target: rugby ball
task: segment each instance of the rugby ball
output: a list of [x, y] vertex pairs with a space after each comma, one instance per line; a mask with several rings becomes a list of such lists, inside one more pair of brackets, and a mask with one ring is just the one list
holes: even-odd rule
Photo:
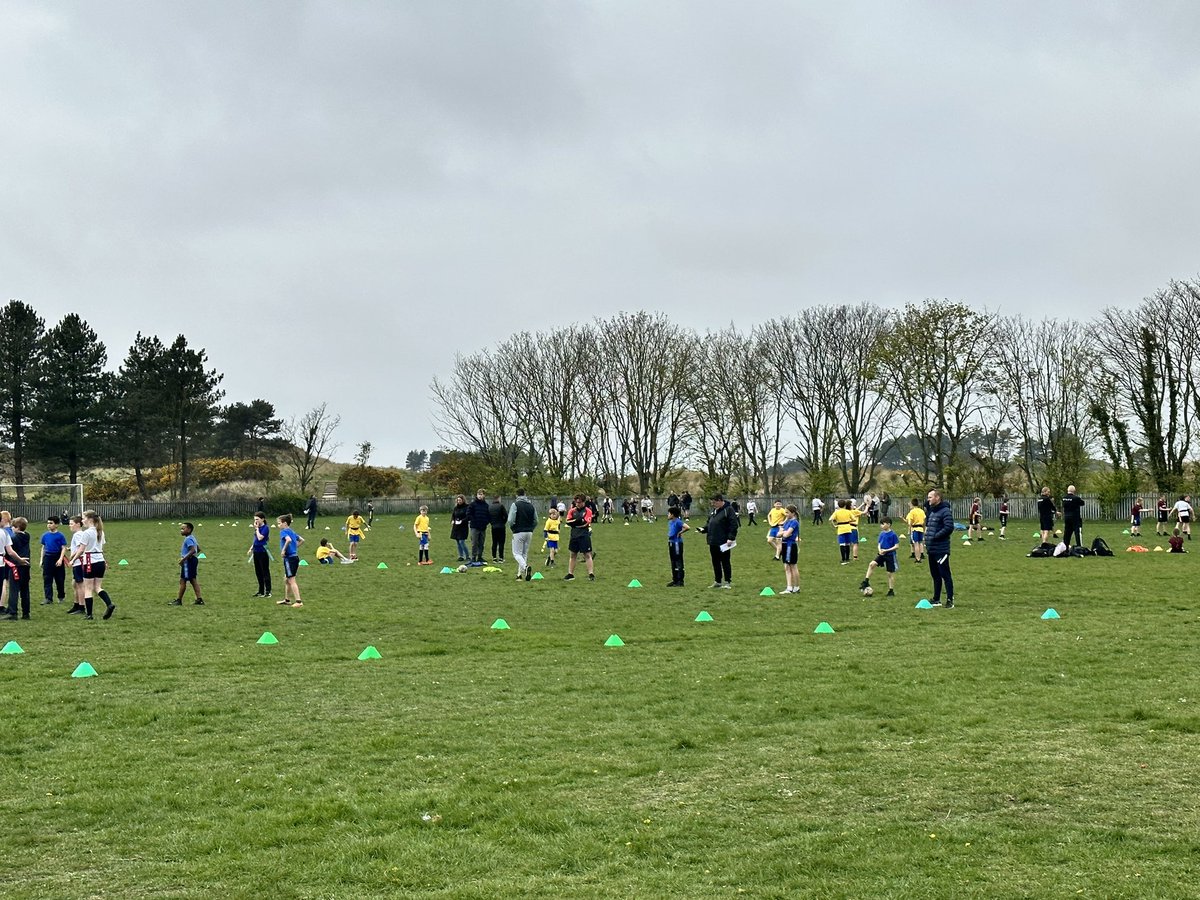
[[468, 570], [468, 566], [464, 564], [457, 567], [457, 573], [466, 573]]

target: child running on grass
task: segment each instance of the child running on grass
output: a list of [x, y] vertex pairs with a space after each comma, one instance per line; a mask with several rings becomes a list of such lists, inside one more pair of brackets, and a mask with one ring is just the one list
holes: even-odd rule
[[[175, 606], [181, 606], [187, 585], [191, 584], [195, 596], [194, 605], [204, 605], [198, 578], [198, 564], [199, 546], [197, 541], [193, 535], [194, 527], [193, 523], [185, 522], [180, 525], [180, 533], [183, 537], [180, 553], [180, 575], [178, 593], [177, 598], [170, 603]], [[72, 517], [72, 526], [74, 526], [76, 517]], [[78, 588], [80, 579], [77, 575], [76, 580]]]
[[418, 542], [418, 565], [431, 565], [430, 554], [430, 523], [427, 504], [419, 507], [419, 513], [414, 521], [413, 530]]
[[292, 518], [289, 513], [278, 517], [277, 522], [280, 534], [280, 548], [285, 578], [285, 594], [282, 600], [276, 601], [276, 605], [298, 608], [303, 606], [296, 577], [299, 566], [299, 546], [304, 540], [291, 528]]
[[781, 559], [784, 564], [786, 585], [784, 593], [800, 593], [798, 566], [798, 540], [799, 532], [798, 509], [795, 505], [789, 505], [786, 509], [787, 517], [779, 527], [779, 537], [781, 544]]
[[890, 517], [884, 517], [881, 523], [881, 529], [878, 539], [878, 554], [869, 564], [866, 575], [860, 585], [860, 589], [865, 590], [870, 588], [870, 577], [877, 567], [882, 566], [888, 574], [888, 597], [894, 596], [895, 576], [898, 566], [896, 556], [899, 538], [892, 528], [892, 521]]

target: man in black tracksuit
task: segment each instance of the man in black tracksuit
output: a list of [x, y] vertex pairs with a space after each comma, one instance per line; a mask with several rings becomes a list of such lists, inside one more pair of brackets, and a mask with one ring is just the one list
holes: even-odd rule
[[954, 607], [954, 588], [950, 566], [950, 546], [954, 528], [953, 515], [950, 503], [942, 498], [940, 491], [933, 489], [927, 494], [926, 515], [926, 527], [924, 539], [930, 571], [933, 579], [933, 596], [931, 603], [935, 606], [942, 606], [941, 596], [944, 585], [946, 594], [945, 608], [949, 609]]
[[504, 546], [506, 538], [508, 511], [501, 503], [501, 498], [496, 496], [489, 508], [491, 533], [491, 557], [494, 562], [500, 563], [504, 562]]
[[736, 540], [739, 526], [739, 519], [720, 493], [712, 498], [712, 508], [705, 527], [701, 529], [706, 535], [714, 572], [714, 582], [712, 588], [731, 589], [731, 549], [722, 549], [723, 544]]
[[1069, 485], [1066, 496], [1062, 497], [1063, 533], [1063, 542], [1070, 548], [1073, 535], [1077, 546], [1082, 544], [1082, 510], [1084, 499], [1077, 494], [1075, 485]]
[[485, 535], [491, 523], [490, 507], [485, 498], [485, 493], [482, 489], [477, 491], [476, 498], [470, 505], [468, 509], [468, 519], [472, 542], [471, 550], [473, 562], [483, 564], [483, 559]]

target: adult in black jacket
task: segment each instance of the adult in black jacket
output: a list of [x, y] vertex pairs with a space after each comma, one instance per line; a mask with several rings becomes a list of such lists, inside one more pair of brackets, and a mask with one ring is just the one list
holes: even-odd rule
[[473, 562], [483, 563], [483, 559], [485, 536], [491, 522], [491, 514], [489, 505], [485, 498], [485, 493], [482, 489], [477, 492], [475, 500], [469, 506], [468, 515], [471, 537], [471, 558]]
[[1077, 494], [1075, 485], [1068, 485], [1067, 494], [1062, 498], [1063, 510], [1063, 541], [1069, 548], [1073, 535], [1077, 546], [1082, 544], [1082, 508], [1084, 504], [1084, 499]]
[[496, 496], [489, 508], [491, 532], [491, 557], [494, 562], [504, 562], [504, 546], [506, 538], [508, 511], [501, 503], [501, 498]]
[[926, 515], [926, 523], [924, 539], [931, 575], [933, 579], [933, 598], [930, 602], [935, 606], [942, 606], [941, 596], [944, 585], [946, 595], [945, 608], [954, 608], [954, 586], [950, 566], [951, 539], [954, 533], [953, 515], [950, 503], [944, 500], [938, 489], [933, 489], [927, 494]]
[[310, 530], [314, 528], [318, 510], [318, 504], [314, 493], [308, 500], [305, 511], [307, 517], [306, 528]]
[[714, 572], [714, 582], [712, 588], [731, 589], [731, 549], [722, 549], [722, 545], [735, 540], [738, 532], [739, 519], [720, 493], [711, 499], [712, 507], [707, 522], [703, 529], [707, 539]]
[[1050, 538], [1054, 530], [1054, 522], [1058, 512], [1051, 496], [1049, 487], [1044, 486], [1041, 490], [1037, 505], [1041, 535], [1041, 541], [1044, 545], [1050, 542]]
[[459, 561], [467, 561], [469, 552], [467, 542], [469, 534], [469, 508], [463, 495], [457, 495], [455, 499], [455, 505], [451, 511], [451, 520], [452, 526], [450, 536], [457, 544]]

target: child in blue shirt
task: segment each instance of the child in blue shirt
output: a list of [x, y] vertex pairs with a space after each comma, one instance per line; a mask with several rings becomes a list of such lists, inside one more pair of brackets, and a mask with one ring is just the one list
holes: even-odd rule
[[666, 586], [671, 587], [684, 587], [683, 533], [690, 529], [689, 525], [682, 519], [682, 512], [680, 507], [675, 506], [668, 508], [668, 548], [673, 580]]
[[49, 516], [46, 523], [47, 531], [39, 538], [42, 549], [41, 564], [43, 578], [44, 596], [43, 606], [54, 604], [54, 595], [56, 588], [58, 602], [65, 600], [65, 563], [67, 543], [66, 537], [58, 530], [61, 524], [59, 517]]
[[799, 593], [798, 552], [799, 526], [798, 515], [798, 509], [794, 504], [786, 507], [786, 519], [778, 528], [778, 538], [780, 542], [780, 559], [784, 563], [786, 586], [784, 593]]
[[248, 551], [248, 556], [252, 557], [259, 590], [252, 597], [271, 597], [272, 585], [270, 570], [270, 557], [268, 549], [269, 536], [269, 528], [264, 513], [256, 513], [254, 517], [252, 543]]
[[195, 596], [194, 605], [204, 605], [198, 580], [198, 566], [199, 546], [197, 541], [193, 535], [194, 527], [193, 523], [185, 522], [180, 525], [180, 533], [183, 537], [180, 553], [180, 577], [177, 597], [170, 605], [181, 606], [187, 585], [191, 584]]
[[888, 597], [894, 596], [895, 574], [897, 570], [896, 552], [899, 542], [899, 537], [892, 529], [892, 521], [890, 517], [885, 517], [881, 523], [881, 529], [878, 540], [878, 554], [869, 565], [866, 575], [860, 585], [860, 589], [865, 590], [870, 587], [869, 580], [874, 570], [879, 566], [883, 566], [888, 574]]
[[283, 600], [276, 601], [276, 605], [298, 608], [303, 606], [296, 577], [299, 565], [299, 546], [304, 540], [291, 528], [293, 516], [285, 514], [277, 518], [279, 532], [280, 546], [285, 578], [285, 591]]

